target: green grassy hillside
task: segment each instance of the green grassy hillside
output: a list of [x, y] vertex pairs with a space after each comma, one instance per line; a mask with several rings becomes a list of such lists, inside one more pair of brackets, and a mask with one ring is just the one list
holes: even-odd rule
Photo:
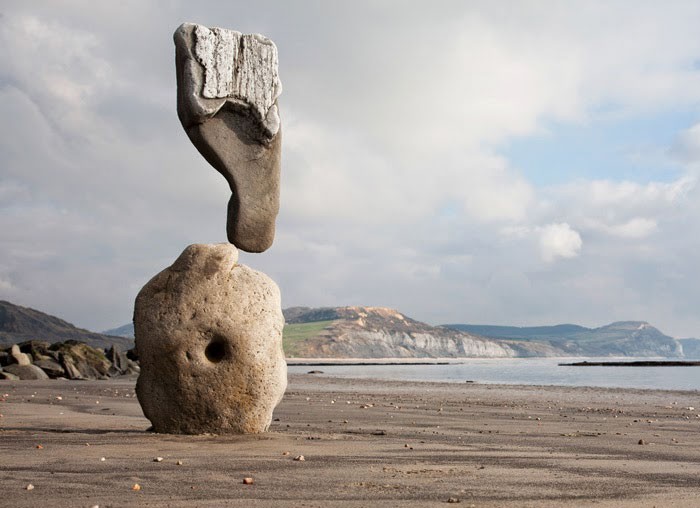
[[308, 323], [298, 323], [285, 325], [283, 333], [283, 345], [285, 354], [292, 357], [296, 355], [298, 346], [306, 340], [317, 336], [323, 329], [332, 324], [335, 320], [327, 320]]

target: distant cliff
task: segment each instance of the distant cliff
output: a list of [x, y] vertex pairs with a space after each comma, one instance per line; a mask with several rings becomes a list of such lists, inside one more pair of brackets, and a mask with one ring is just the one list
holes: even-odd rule
[[[512, 327], [481, 325], [456, 325], [432, 326], [413, 320], [395, 310], [378, 307], [336, 307], [318, 308], [294, 307], [285, 310], [285, 351], [291, 357], [355, 357], [359, 358], [400, 357], [520, 357], [577, 356], [683, 357], [684, 346], [677, 340], [664, 334], [646, 322], [631, 321], [619, 322], [593, 329], [571, 324], [537, 327]], [[689, 341], [685, 347], [695, 353], [695, 343]]]
[[684, 348], [680, 341], [664, 334], [647, 322], [637, 321], [621, 321], [597, 328], [587, 328], [576, 325], [561, 325], [546, 327], [513, 327], [458, 324], [445, 326], [455, 330], [470, 333], [477, 333], [497, 341], [517, 341], [527, 344], [539, 343], [548, 345], [560, 351], [562, 355], [575, 356], [593, 356], [684, 357]]
[[285, 329], [285, 352], [292, 357], [399, 358], [424, 357], [504, 357], [557, 355], [554, 349], [538, 344], [513, 344], [495, 341], [469, 333], [429, 325], [414, 320], [392, 309], [377, 307], [309, 308], [295, 307], [284, 310], [287, 325]]

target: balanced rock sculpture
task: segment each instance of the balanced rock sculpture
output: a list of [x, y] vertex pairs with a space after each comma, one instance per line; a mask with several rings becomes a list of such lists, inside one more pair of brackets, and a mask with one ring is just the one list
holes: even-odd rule
[[228, 206], [227, 236], [230, 243], [189, 245], [172, 265], [150, 280], [137, 295], [134, 312], [135, 338], [141, 369], [135, 390], [143, 410], [156, 432], [193, 434], [262, 433], [269, 427], [274, 409], [285, 392], [287, 368], [282, 347], [283, 319], [279, 289], [269, 277], [238, 263], [238, 249], [259, 253], [269, 248], [274, 239], [276, 217], [279, 207], [279, 185], [281, 136], [277, 102], [281, 89], [277, 68], [276, 46], [262, 35], [245, 35], [229, 30], [185, 23], [175, 31], [177, 79], [177, 111], [182, 125], [196, 148], [226, 178], [232, 193]]
[[278, 74], [278, 59], [276, 47], [272, 41], [258, 34], [247, 34], [220, 28], [210, 28], [186, 22], [175, 31], [177, 82], [177, 110], [180, 121], [191, 141], [208, 162], [225, 177], [232, 192], [228, 205], [227, 234], [229, 242], [247, 252], [263, 252], [273, 244], [275, 231], [275, 221], [279, 208], [279, 196], [281, 137], [277, 99], [282, 89]]
[[278, 287], [268, 276], [237, 263], [238, 250], [230, 244], [195, 244], [186, 248], [173, 265], [158, 274], [143, 287], [136, 299], [134, 317], [136, 344], [142, 369], [135, 388], [143, 410], [156, 432], [193, 434], [210, 433], [263, 433], [270, 424], [274, 407], [279, 403], [286, 388], [286, 365], [282, 348], [282, 331], [284, 324]]

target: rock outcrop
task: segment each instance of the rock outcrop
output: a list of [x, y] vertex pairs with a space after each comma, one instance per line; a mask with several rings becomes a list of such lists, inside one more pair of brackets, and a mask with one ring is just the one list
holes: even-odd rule
[[278, 74], [277, 48], [272, 41], [258, 34], [244, 35], [235, 31], [185, 23], [175, 31], [177, 83], [177, 109], [179, 118], [190, 140], [209, 163], [224, 176], [232, 192], [227, 211], [227, 234], [229, 242], [247, 252], [263, 252], [273, 244], [275, 231], [275, 220], [279, 210], [281, 134], [277, 99], [282, 89]]
[[82, 343], [72, 341], [68, 341], [55, 347], [55, 350], [58, 354], [58, 360], [65, 370], [69, 379], [104, 379], [109, 377], [111, 365], [102, 351], [90, 347]]
[[[119, 352], [118, 346], [111, 346], [107, 356], [103, 350], [78, 341], [67, 341], [52, 344], [46, 341], [32, 340], [13, 345], [0, 353], [0, 366], [8, 373], [21, 379], [44, 379], [48, 378], [81, 379], [106, 379], [110, 377], [121, 375], [132, 375], [139, 373], [139, 367], [137, 363], [127, 358], [127, 354]], [[36, 369], [42, 370], [41, 375]]]
[[265, 431], [271, 422], [272, 412], [281, 399], [286, 387], [286, 364], [282, 348], [282, 330], [284, 323], [281, 309], [279, 288], [265, 275], [237, 263], [238, 250], [230, 244], [188, 246], [173, 265], [152, 278], [137, 296], [134, 313], [135, 337], [141, 368], [136, 389], [143, 411], [157, 432], [196, 434], [207, 433], [256, 433]]

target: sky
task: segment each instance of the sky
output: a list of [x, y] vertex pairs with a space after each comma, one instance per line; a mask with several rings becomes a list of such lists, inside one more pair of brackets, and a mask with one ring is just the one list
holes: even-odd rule
[[171, 264], [188, 244], [224, 242], [228, 185], [191, 145], [177, 118], [173, 31], [185, 21], [268, 35], [278, 46], [283, 91], [279, 101], [283, 140], [281, 206], [274, 245], [264, 254], [241, 254], [241, 262], [268, 274], [280, 285], [283, 306], [389, 306], [423, 322], [528, 325], [572, 323], [595, 327], [619, 320], [645, 320], [674, 337], [700, 337], [700, 48], [700, 3], [693, 1], [523, 1], [515, 2], [283, 1], [241, 2], [128, 0], [117, 2], [4, 0], [0, 6], [0, 285], [0, 298], [56, 315], [82, 327], [100, 331], [130, 322], [135, 295], [150, 278]]

